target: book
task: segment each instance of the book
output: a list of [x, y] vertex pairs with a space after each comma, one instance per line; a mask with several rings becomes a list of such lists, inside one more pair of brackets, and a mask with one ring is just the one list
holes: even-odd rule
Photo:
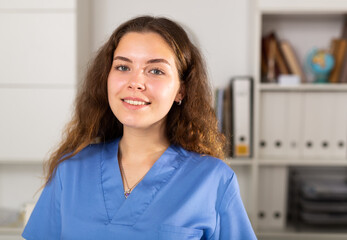
[[344, 60], [343, 59], [340, 75], [339, 82], [342, 83], [347, 83], [347, 50], [345, 53]]
[[267, 82], [268, 65], [267, 54], [267, 43], [268, 39], [266, 37], [262, 37], [261, 46], [261, 81], [263, 82]]
[[275, 32], [271, 32], [262, 38], [262, 44], [261, 49], [262, 47], [261, 65], [262, 81], [264, 82], [273, 83], [278, 81], [279, 75], [286, 75], [290, 74], [289, 68], [282, 51], [279, 45], [279, 41]]
[[278, 65], [278, 74], [282, 74], [287, 75], [290, 73], [282, 51], [279, 44], [279, 41], [275, 32], [273, 32], [270, 34], [270, 38], [275, 42], [276, 49], [275, 50], [275, 63], [277, 67]]
[[347, 40], [345, 39], [333, 39], [331, 43], [331, 52], [333, 55], [335, 60], [335, 64], [329, 76], [329, 82], [332, 83], [337, 83], [339, 82], [342, 69], [344, 60], [346, 54], [347, 44]]
[[264, 36], [262, 40], [262, 55], [263, 65], [262, 70], [264, 71], [263, 74], [263, 82], [269, 83], [273, 83], [276, 82], [276, 70], [275, 61], [276, 47], [276, 43], [274, 39], [269, 35]]
[[[340, 75], [339, 82], [342, 83], [347, 83], [347, 50], [346, 48], [344, 59], [342, 63], [342, 65]], [[343, 39], [347, 40], [347, 16], [345, 16], [345, 18], [342, 33], [342, 39]]]
[[218, 127], [219, 131], [222, 131], [223, 117], [223, 103], [224, 93], [224, 89], [220, 88], [216, 88], [218, 89], [215, 89], [214, 108], [216, 116], [218, 123]]
[[228, 140], [227, 143], [228, 144], [227, 149], [227, 155], [230, 156], [232, 155], [231, 143], [232, 135], [232, 123], [233, 125], [232, 119], [231, 92], [231, 91], [230, 87], [228, 87], [224, 90], [223, 109], [223, 120], [222, 131]]
[[288, 64], [289, 70], [291, 73], [292, 74], [298, 75], [300, 78], [301, 82], [306, 82], [306, 77], [297, 57], [294, 50], [288, 41], [284, 40], [282, 41], [280, 41], [280, 47], [282, 52], [287, 63]]
[[218, 89], [217, 102], [217, 114], [218, 124], [218, 128], [220, 132], [222, 131], [223, 119], [223, 105], [224, 93], [224, 89], [220, 88]]

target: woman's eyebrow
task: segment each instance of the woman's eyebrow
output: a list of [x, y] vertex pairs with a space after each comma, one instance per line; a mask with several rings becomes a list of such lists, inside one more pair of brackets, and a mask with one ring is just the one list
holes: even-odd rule
[[170, 64], [167, 60], [159, 58], [160, 59], [152, 59], [146, 62], [148, 63], [146, 64], [151, 63], [164, 63], [170, 66]]
[[[170, 66], [171, 66], [169, 62], [166, 60], [161, 58], [157, 58], [155, 59], [151, 59], [146, 62], [147, 64], [156, 63], [164, 63]], [[114, 57], [114, 60], [122, 60], [127, 62], [132, 63], [132, 62], [133, 61], [128, 58], [121, 56], [118, 56]]]
[[121, 56], [117, 56], [113, 58], [115, 59], [113, 60], [121, 60], [132, 63], [133, 62], [129, 59], [125, 57]]

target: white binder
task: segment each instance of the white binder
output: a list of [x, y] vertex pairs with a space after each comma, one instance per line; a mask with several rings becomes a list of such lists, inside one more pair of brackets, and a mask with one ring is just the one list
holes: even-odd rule
[[288, 177], [287, 170], [286, 166], [280, 166], [272, 167], [267, 166], [265, 167], [261, 167], [259, 173], [259, 194], [258, 217], [258, 223], [259, 229], [284, 229], [286, 225], [287, 182]]
[[334, 103], [335, 107], [333, 119], [334, 121], [332, 125], [332, 137], [331, 150], [332, 158], [337, 159], [347, 159], [347, 150], [346, 146], [347, 142], [347, 94], [343, 92], [337, 92], [339, 93], [334, 93]]
[[284, 141], [285, 156], [291, 159], [295, 160], [299, 158], [302, 153], [302, 121], [303, 109], [302, 104], [303, 100], [302, 93], [298, 92], [287, 92], [287, 100], [285, 108], [286, 112], [285, 120], [286, 120], [285, 132]]
[[252, 141], [253, 136], [252, 132], [253, 104], [253, 81], [251, 77], [236, 77], [231, 80], [232, 121], [232, 157], [252, 157]]
[[261, 158], [280, 159], [287, 159], [289, 158], [294, 159], [300, 155], [301, 122], [302, 110], [302, 97], [300, 93], [292, 92], [269, 92], [262, 94], [260, 115], [261, 113], [260, 122], [260, 140], [259, 153]]
[[319, 122], [319, 105], [317, 102], [320, 96], [315, 93], [311, 93], [309, 92], [304, 94], [304, 101], [303, 130], [303, 158], [315, 159], [318, 155], [318, 137], [316, 132], [320, 129], [321, 125]]
[[303, 153], [303, 157], [306, 158], [316, 160], [323, 159], [327, 159], [332, 157], [332, 151], [333, 135], [332, 131], [334, 122], [334, 111], [336, 111], [335, 107], [333, 103], [333, 94], [337, 93], [308, 92], [304, 94], [304, 108], [303, 131], [303, 142], [304, 146]]
[[260, 118], [260, 139], [259, 154], [261, 158], [276, 158], [283, 157], [285, 154], [284, 146], [285, 132], [285, 120], [286, 110], [284, 107], [287, 101], [287, 95], [281, 92], [267, 92], [262, 95], [261, 99]]

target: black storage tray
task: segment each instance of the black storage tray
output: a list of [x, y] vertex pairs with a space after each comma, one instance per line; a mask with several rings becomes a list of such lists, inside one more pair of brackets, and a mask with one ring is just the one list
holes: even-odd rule
[[336, 201], [313, 201], [302, 199], [300, 199], [300, 204], [302, 211], [307, 212], [326, 213], [343, 213], [347, 214], [347, 201], [340, 201], [342, 202]]
[[316, 213], [311, 213], [301, 212], [300, 216], [303, 221], [304, 222], [313, 225], [326, 225], [324, 226], [330, 225], [328, 226], [346, 225], [347, 223], [347, 214], [336, 214]]
[[323, 181], [307, 181], [302, 185], [301, 190], [302, 197], [309, 200], [319, 200], [324, 201], [322, 200], [341, 201], [347, 201], [347, 185], [345, 182]]

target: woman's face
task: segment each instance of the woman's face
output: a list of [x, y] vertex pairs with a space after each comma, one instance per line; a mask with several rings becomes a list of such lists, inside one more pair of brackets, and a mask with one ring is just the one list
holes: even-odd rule
[[180, 84], [178, 73], [175, 62], [175, 56], [170, 47], [159, 34], [149, 32], [143, 33], [130, 32], [122, 37], [114, 53], [112, 66], [108, 78], [108, 98], [110, 106], [114, 114], [124, 127], [139, 128], [145, 129], [163, 124], [170, 109], [174, 101], [178, 101], [183, 98], [179, 92]]

